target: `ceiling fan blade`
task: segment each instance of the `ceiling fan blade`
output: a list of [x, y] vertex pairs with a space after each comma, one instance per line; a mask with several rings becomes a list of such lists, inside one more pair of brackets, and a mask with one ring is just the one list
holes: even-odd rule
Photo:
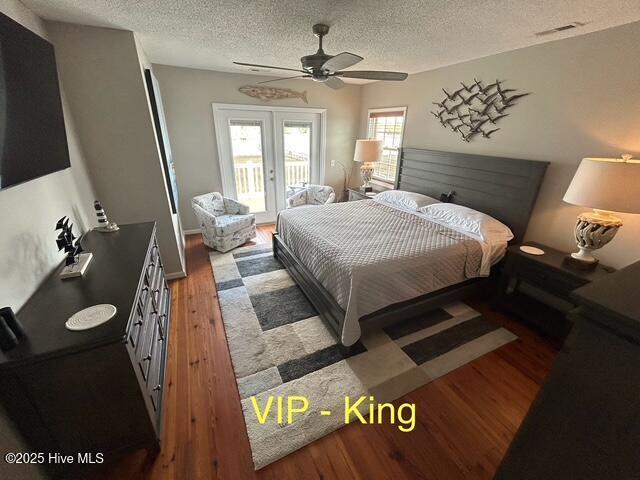
[[312, 76], [310, 75], [298, 75], [290, 77], [285, 77], [273, 79], [265, 81], [257, 82], [257, 84], [263, 84], [272, 82], [285, 80], [299, 78], [309, 78]]
[[347, 52], [342, 52], [326, 61], [322, 66], [321, 69], [326, 71], [327, 70], [333, 72], [345, 69], [350, 67], [363, 60], [363, 57]]
[[338, 89], [342, 88], [345, 84], [343, 81], [338, 78], [334, 76], [332, 76], [322, 83], [325, 83], [323, 84], [333, 89]]
[[400, 81], [404, 80], [408, 77], [407, 73], [398, 72], [380, 71], [339, 71], [334, 74], [346, 78], [354, 78], [374, 80]]
[[266, 65], [254, 64], [239, 62], [234, 62], [236, 61], [232, 62], [237, 65], [254, 67], [270, 69], [275, 69], [293, 71], [303, 73], [309, 73], [303, 70], [283, 67], [279, 67]]

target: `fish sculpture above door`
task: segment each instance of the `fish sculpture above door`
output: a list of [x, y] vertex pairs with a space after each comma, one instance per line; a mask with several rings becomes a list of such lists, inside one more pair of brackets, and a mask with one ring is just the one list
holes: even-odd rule
[[273, 100], [292, 99], [300, 98], [304, 103], [308, 103], [307, 96], [307, 91], [301, 92], [286, 88], [268, 87], [251, 85], [247, 85], [239, 88], [238, 90], [242, 93], [251, 97], [256, 98], [266, 103]]

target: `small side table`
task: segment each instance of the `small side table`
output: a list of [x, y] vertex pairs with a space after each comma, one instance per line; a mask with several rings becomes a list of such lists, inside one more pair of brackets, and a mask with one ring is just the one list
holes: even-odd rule
[[348, 201], [353, 201], [371, 199], [375, 197], [380, 192], [374, 191], [365, 193], [362, 189], [356, 189], [348, 188]]
[[524, 244], [538, 247], [546, 252], [542, 255], [531, 255], [520, 250], [520, 244], [508, 247], [505, 263], [498, 284], [497, 307], [514, 314], [536, 327], [544, 333], [556, 339], [564, 339], [572, 327], [571, 323], [566, 317], [566, 313], [575, 307], [575, 301], [570, 295], [572, 291], [595, 280], [606, 276], [616, 270], [600, 264], [593, 270], [581, 270], [566, 262], [567, 253], [533, 242], [528, 242]]

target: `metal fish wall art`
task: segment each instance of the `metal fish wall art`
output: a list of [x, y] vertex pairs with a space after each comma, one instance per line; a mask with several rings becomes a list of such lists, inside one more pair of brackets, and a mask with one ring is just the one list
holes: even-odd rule
[[297, 98], [301, 99], [304, 103], [308, 103], [307, 96], [307, 91], [300, 92], [285, 88], [270, 87], [247, 85], [239, 88], [238, 90], [242, 93], [251, 97], [256, 98], [266, 103], [273, 100], [289, 99], [293, 99]]
[[460, 136], [466, 143], [478, 135], [484, 138], [488, 138], [501, 129], [495, 127], [499, 121], [510, 114], [504, 111], [513, 107], [520, 98], [530, 95], [530, 93], [515, 94], [515, 89], [503, 88], [504, 81], [498, 80], [486, 85], [481, 81], [474, 78], [468, 85], [461, 81], [461, 88], [450, 91], [443, 89], [445, 96], [441, 102], [431, 102], [439, 108], [430, 112], [441, 124], [445, 128], [449, 128]]

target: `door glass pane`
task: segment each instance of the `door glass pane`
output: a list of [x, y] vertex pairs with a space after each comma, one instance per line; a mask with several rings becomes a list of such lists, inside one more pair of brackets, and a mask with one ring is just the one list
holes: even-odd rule
[[287, 196], [296, 188], [310, 181], [311, 134], [312, 122], [297, 122], [285, 121], [283, 128], [284, 164], [285, 168], [285, 180]]
[[232, 120], [230, 124], [230, 130], [235, 182], [238, 201], [249, 206], [252, 213], [262, 212], [266, 211], [263, 149], [262, 140], [262, 124], [256, 121]]

